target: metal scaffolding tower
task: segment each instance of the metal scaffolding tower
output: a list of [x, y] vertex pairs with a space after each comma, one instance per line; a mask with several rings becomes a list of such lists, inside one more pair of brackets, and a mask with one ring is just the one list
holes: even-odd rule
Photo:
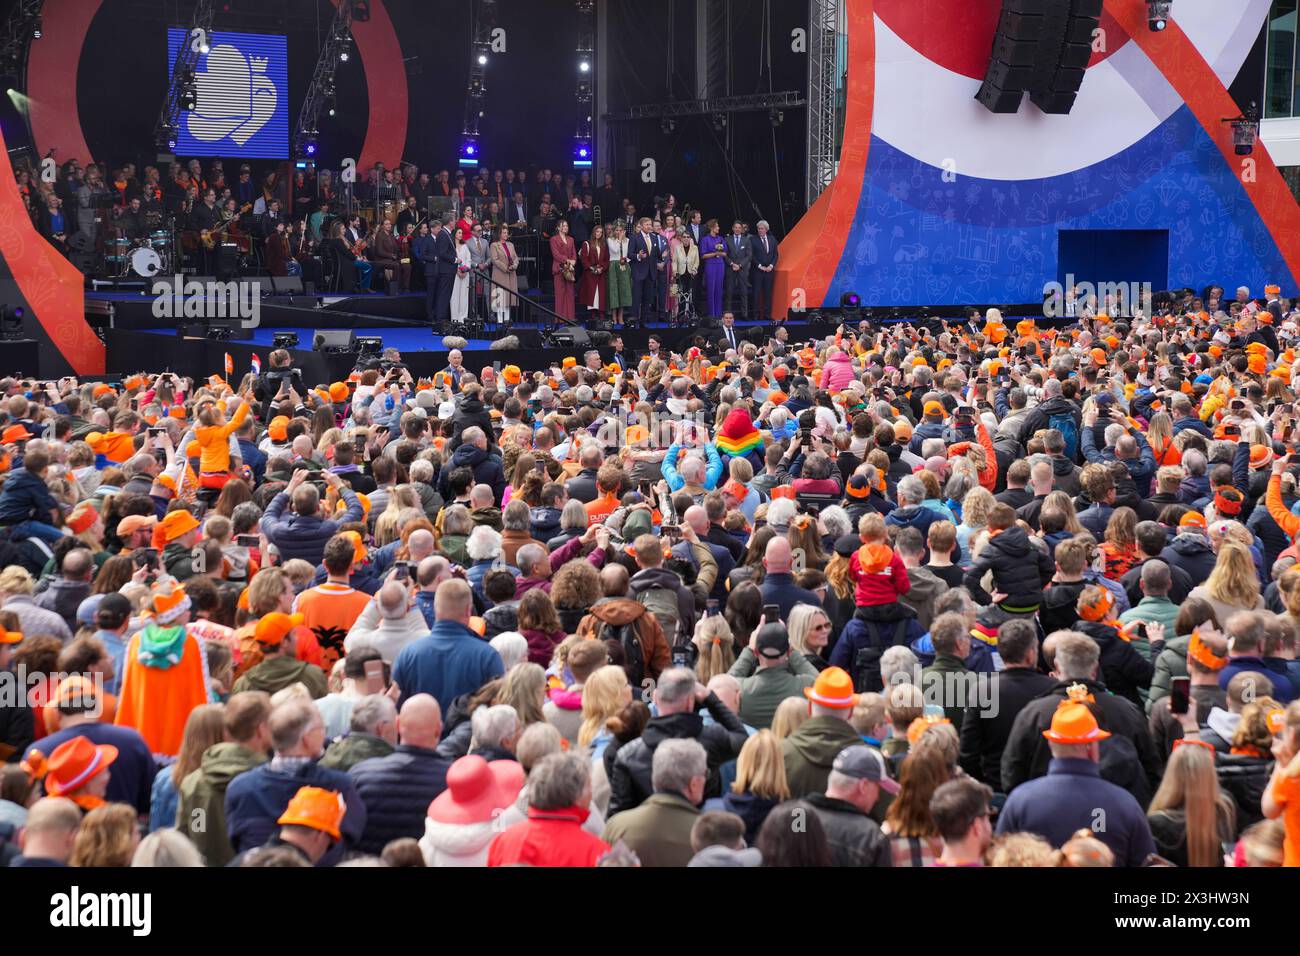
[[329, 33], [320, 50], [314, 72], [299, 113], [292, 144], [294, 158], [314, 160], [316, 155], [318, 128], [321, 110], [333, 104], [335, 99], [335, 77], [338, 66], [349, 58], [352, 44], [351, 31], [355, 0], [340, 0]]
[[837, 135], [837, 97], [838, 73], [836, 53], [842, 0], [809, 0], [808, 64], [809, 68], [807, 130], [806, 200], [809, 207], [830, 184], [834, 178], [838, 162]]
[[189, 31], [179, 47], [172, 69], [167, 94], [155, 128], [155, 144], [162, 149], [174, 149], [180, 126], [180, 115], [183, 109], [193, 109], [195, 101], [197, 69], [200, 55], [207, 51], [214, 14], [213, 0], [197, 0], [191, 19]]

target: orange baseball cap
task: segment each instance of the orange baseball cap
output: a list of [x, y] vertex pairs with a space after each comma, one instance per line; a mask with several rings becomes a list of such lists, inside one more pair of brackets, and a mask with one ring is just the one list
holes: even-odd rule
[[192, 513], [182, 507], [167, 513], [159, 524], [158, 528], [165, 541], [169, 543], [176, 540], [185, 534], [199, 526], [199, 522]]
[[914, 433], [911, 424], [905, 420], [898, 419], [892, 424], [896, 441], [907, 441], [911, 439]]
[[1204, 529], [1208, 526], [1205, 518], [1200, 512], [1190, 511], [1183, 515], [1179, 523], [1179, 527], [1196, 527]]
[[276, 416], [268, 423], [268, 433], [271, 439], [276, 442], [283, 442], [287, 436], [287, 429], [290, 419], [284, 416]]
[[1102, 366], [1106, 365], [1108, 360], [1105, 351], [1099, 347], [1091, 349], [1090, 356], [1097, 365]]
[[282, 826], [303, 826], [323, 832], [336, 841], [342, 838], [340, 828], [348, 806], [340, 793], [322, 788], [307, 786], [297, 791], [276, 823]]
[[941, 418], [945, 416], [946, 412], [942, 403], [936, 400], [932, 400], [924, 403], [923, 410], [924, 417], [937, 417]]
[[24, 635], [21, 631], [12, 631], [0, 630], [0, 644], [9, 645], [20, 643], [23, 639]]
[[277, 647], [293, 629], [303, 624], [304, 618], [303, 614], [287, 614], [280, 612], [272, 612], [259, 619], [255, 629], [255, 639], [258, 643]]
[[346, 402], [350, 394], [348, 386], [345, 382], [334, 382], [329, 387], [329, 397], [332, 403], [339, 403]]
[[6, 428], [0, 436], [0, 444], [11, 444], [30, 439], [34, 436], [21, 424], [15, 424]]

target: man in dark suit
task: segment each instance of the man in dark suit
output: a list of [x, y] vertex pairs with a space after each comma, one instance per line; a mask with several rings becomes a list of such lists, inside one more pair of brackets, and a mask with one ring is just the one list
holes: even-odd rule
[[726, 240], [726, 269], [724, 287], [724, 309], [738, 311], [743, 320], [746, 316], [749, 304], [749, 276], [753, 258], [753, 251], [750, 239], [743, 233], [743, 225], [739, 220], [733, 223], [732, 233]]
[[450, 320], [450, 302], [457, 268], [456, 249], [449, 225], [439, 222], [434, 222], [434, 249], [436, 290], [435, 303], [435, 320], [440, 328], [445, 329]]
[[758, 235], [750, 240], [753, 256], [752, 284], [753, 288], [753, 317], [760, 321], [769, 321], [772, 313], [772, 300], [775, 270], [778, 260], [778, 245], [774, 237], [769, 234], [769, 224], [765, 221], [759, 221], [756, 226]]
[[671, 255], [667, 240], [660, 229], [652, 228], [652, 234], [659, 251], [659, 262], [656, 269], [656, 301], [659, 312], [665, 316], [668, 312], [668, 292], [667, 267], [671, 260]]
[[527, 226], [529, 219], [527, 211], [527, 202], [522, 192], [516, 191], [511, 201], [503, 212], [503, 221], [514, 226]]
[[660, 312], [657, 295], [657, 281], [662, 264], [662, 256], [656, 238], [651, 232], [651, 219], [643, 218], [638, 225], [638, 231], [631, 235], [628, 253], [630, 261], [632, 286], [632, 319], [640, 324], [657, 318]]
[[635, 366], [636, 362], [635, 354], [625, 350], [624, 342], [622, 336], [616, 333], [612, 336], [610, 344], [614, 351], [611, 361], [623, 371]]
[[570, 235], [575, 243], [575, 249], [580, 251], [583, 244], [589, 240], [591, 229], [591, 210], [583, 206], [582, 198], [575, 196], [570, 202], [569, 209], [565, 212], [565, 217], [569, 224]]
[[739, 330], [735, 328], [735, 316], [731, 311], [725, 311], [721, 318], [721, 329], [711, 334], [711, 340], [715, 349], [718, 354], [724, 354], [729, 349], [739, 350], [740, 337]]
[[702, 238], [705, 234], [702, 222], [702, 215], [697, 209], [691, 213], [690, 222], [687, 227], [691, 235], [694, 245], [699, 249]]

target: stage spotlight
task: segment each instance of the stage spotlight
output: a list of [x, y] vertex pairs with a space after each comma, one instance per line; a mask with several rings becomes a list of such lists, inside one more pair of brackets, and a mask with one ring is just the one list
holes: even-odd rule
[[334, 96], [327, 96], [325, 99], [325, 103], [328, 115], [332, 117], [336, 115], [336, 102]]
[[287, 349], [296, 347], [299, 343], [299, 338], [296, 332], [278, 332], [273, 334], [273, 349]]
[[854, 292], [846, 292], [841, 295], [840, 305], [844, 308], [860, 308], [861, 304], [860, 296]]
[[347, 62], [349, 58], [349, 51], [346, 47], [340, 51], [339, 56], [340, 61]]
[[590, 138], [582, 137], [576, 137], [573, 151], [573, 166], [576, 168], [591, 168], [593, 164], [592, 158], [593, 148]]
[[18, 306], [0, 305], [0, 340], [9, 341], [20, 340], [24, 338], [23, 319], [25, 312], [24, 307]]
[[582, 59], [579, 63], [578, 67], [580, 72], [584, 73], [588, 73], [591, 67], [590, 62], [586, 59]]
[[479, 165], [479, 147], [477, 136], [467, 133], [463, 135], [457, 163], [461, 166], [475, 167]]
[[479, 54], [477, 58], [478, 65], [486, 65], [488, 61], [487, 55], [483, 54]]
[[168, 149], [174, 151], [177, 146], [177, 142], [173, 137], [167, 141], [167, 145]]
[[1173, 0], [1147, 0], [1149, 29], [1153, 32], [1160, 32], [1166, 29], [1171, 6]]
[[42, 23], [42, 19], [38, 16], [34, 22], [32, 30], [32, 37], [35, 39], [39, 39], [43, 37]]

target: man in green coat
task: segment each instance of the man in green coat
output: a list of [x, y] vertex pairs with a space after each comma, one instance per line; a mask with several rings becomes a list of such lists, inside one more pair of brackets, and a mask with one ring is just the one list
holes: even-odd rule
[[[1157, 558], [1145, 562], [1141, 567], [1139, 585], [1143, 593], [1143, 598], [1139, 603], [1119, 616], [1120, 623], [1126, 625], [1136, 621], [1146, 624], [1154, 623], [1163, 626], [1165, 633], [1172, 635], [1179, 608], [1168, 596], [1172, 587], [1172, 576], [1168, 564]], [[1135, 629], [1130, 636], [1130, 644], [1147, 659], [1151, 658], [1149, 637], [1140, 633]]]
[[396, 706], [390, 698], [382, 694], [372, 694], [360, 699], [353, 707], [348, 733], [330, 745], [320, 761], [320, 766], [345, 772], [364, 759], [388, 756], [395, 751], [398, 740]]
[[654, 793], [637, 807], [615, 814], [607, 823], [601, 838], [612, 846], [621, 840], [636, 853], [643, 867], [685, 867], [694, 855], [691, 840], [691, 832], [700, 815], [699, 805], [703, 800], [707, 776], [707, 756], [703, 746], [694, 739], [670, 739], [662, 742], [655, 749], [652, 762], [652, 782]]
[[238, 775], [267, 761], [271, 743], [268, 721], [271, 711], [270, 695], [260, 691], [248, 691], [232, 695], [226, 705], [223, 718], [226, 741], [214, 745], [204, 752], [200, 767], [186, 776], [180, 784], [176, 827], [192, 840], [210, 866], [224, 866], [235, 856], [227, 835], [224, 807], [227, 785]]
[[810, 716], [795, 732], [782, 741], [784, 765], [792, 799], [815, 793], [824, 793], [835, 758], [845, 748], [863, 742], [849, 722], [857, 701], [850, 675], [840, 667], [828, 667], [817, 678], [813, 685], [802, 692], [810, 700]]
[[791, 661], [788, 631], [783, 623], [767, 623], [754, 632], [749, 644], [727, 673], [741, 681], [741, 697], [739, 715], [742, 721], [758, 729], [769, 728], [778, 706], [787, 697], [798, 696], [815, 682], [818, 672], [803, 654]]
[[921, 687], [926, 703], [937, 703], [943, 707], [945, 715], [959, 734], [967, 703], [968, 691], [972, 690], [974, 676], [965, 663], [971, 649], [971, 637], [966, 620], [961, 614], [947, 613], [939, 616], [932, 622], [930, 632], [935, 654], [934, 662], [921, 672]]
[[263, 660], [239, 678], [233, 686], [233, 693], [258, 689], [271, 695], [300, 681], [315, 700], [324, 697], [328, 691], [327, 677], [319, 666], [296, 659], [292, 630], [303, 624], [303, 615], [273, 612], [263, 616], [257, 623], [254, 636], [263, 654]]

